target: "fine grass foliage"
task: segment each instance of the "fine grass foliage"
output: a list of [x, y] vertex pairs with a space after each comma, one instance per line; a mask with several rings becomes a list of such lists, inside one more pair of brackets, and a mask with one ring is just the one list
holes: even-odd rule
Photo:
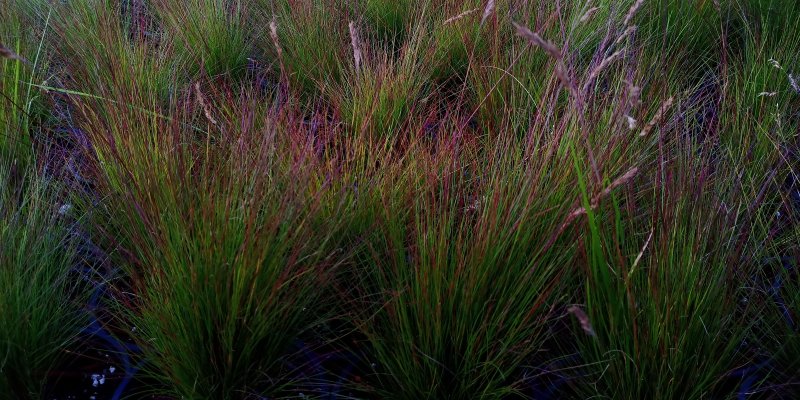
[[66, 379], [51, 367], [75, 344], [81, 296], [69, 271], [74, 259], [69, 227], [57, 211], [64, 197], [90, 217], [82, 228], [122, 270], [108, 285], [109, 301], [102, 305], [110, 329], [128, 334], [141, 349], [143, 387], [129, 387], [131, 397], [155, 394], [190, 399], [234, 399], [301, 396], [408, 399], [537, 398], [573, 398], [729, 398], [757, 392], [792, 397], [797, 382], [796, 307], [798, 113], [800, 82], [798, 69], [800, 9], [792, 0], [387, 1], [311, 0], [5, 0], [0, 2], [0, 289], [0, 370], [0, 392], [38, 399], [47, 379]]
[[29, 169], [15, 170], [9, 160], [0, 158], [0, 243], [0, 363], [0, 391], [11, 399], [39, 399], [46, 395], [44, 391], [48, 373], [67, 358], [66, 350], [78, 343], [80, 330], [86, 325], [86, 318], [81, 308], [81, 301], [86, 299], [78, 292], [80, 282], [70, 273], [77, 261], [74, 251], [74, 242], [68, 227], [58, 213], [54, 186], [37, 177]]

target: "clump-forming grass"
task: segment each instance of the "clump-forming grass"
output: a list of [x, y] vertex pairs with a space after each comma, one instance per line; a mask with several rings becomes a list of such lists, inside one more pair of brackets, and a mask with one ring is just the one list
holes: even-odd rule
[[59, 185], [37, 175], [36, 161], [44, 161], [49, 144], [40, 131], [48, 116], [41, 92], [30, 85], [41, 82], [48, 62], [43, 51], [42, 38], [36, 31], [24, 28], [33, 18], [27, 4], [12, 1], [0, 10], [4, 25], [0, 29], [0, 163], [0, 391], [9, 399], [34, 399], [46, 397], [45, 388], [49, 373], [65, 360], [66, 353], [78, 340], [86, 318], [81, 311], [83, 297], [78, 289], [82, 285], [71, 272], [77, 263], [72, 234], [63, 216], [59, 214]]
[[70, 274], [75, 263], [73, 240], [58, 211], [52, 186], [36, 179], [30, 171], [21, 172], [12, 168], [9, 160], [0, 159], [0, 277], [0, 374], [0, 390], [12, 399], [33, 399], [42, 398], [49, 372], [66, 359], [66, 351], [77, 342], [86, 319], [81, 308], [81, 297], [76, 289], [80, 287], [81, 281], [75, 281], [75, 274]]
[[[741, 390], [791, 394], [797, 355], [797, 117], [800, 40], [784, 27], [797, 25], [800, 14], [789, 0], [719, 1], [638, 0], [550, 1], [227, 0], [177, 1], [78, 0], [62, 3], [14, 1], [3, 7], [2, 48], [0, 159], [8, 161], [7, 178], [19, 179], [13, 163], [49, 165], [40, 144], [55, 143], [52, 126], [66, 126], [79, 133], [83, 152], [79, 173], [91, 183], [82, 204], [92, 204], [92, 232], [126, 271], [110, 309], [121, 330], [134, 326], [148, 375], [162, 384], [156, 390], [178, 398], [240, 398], [327, 394], [333, 376], [355, 397], [452, 399], [534, 397], [542, 383], [561, 381], [559, 395], [632, 399], [733, 397]], [[335, 349], [356, 367], [354, 374], [309, 372], [291, 354], [300, 339], [316, 348]], [[36, 246], [42, 267], [24, 274], [55, 273], [57, 240], [29, 241], [42, 224], [20, 225], [11, 216], [2, 236]], [[34, 189], [15, 193], [15, 206], [47, 218], [47, 198]], [[27, 383], [9, 390], [22, 394], [42, 376], [33, 374]], [[22, 34], [24, 24], [43, 34]], [[10, 274], [4, 289], [17, 287]], [[63, 282], [50, 274], [42, 282]]]

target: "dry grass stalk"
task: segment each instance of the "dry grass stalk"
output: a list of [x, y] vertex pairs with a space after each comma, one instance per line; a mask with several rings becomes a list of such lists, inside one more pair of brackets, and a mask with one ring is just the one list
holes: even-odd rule
[[573, 305], [566, 310], [571, 314], [577, 318], [584, 332], [591, 336], [595, 336], [596, 335], [593, 329], [588, 316], [579, 306]]
[[628, 37], [635, 33], [638, 28], [636, 25], [632, 25], [627, 27], [625, 31], [615, 40], [615, 44], [617, 44], [617, 45], [623, 41]]
[[602, 71], [619, 58], [624, 54], [624, 48], [623, 50], [619, 50], [602, 60], [600, 64], [595, 68], [591, 72], [583, 87], [583, 91], [584, 93], [588, 92], [589, 87], [593, 81], [597, 78]]
[[353, 51], [354, 62], [356, 70], [360, 70], [362, 63], [362, 54], [360, 46], [360, 42], [358, 32], [354, 22], [350, 21], [349, 25], [349, 29]]
[[643, 137], [648, 135], [657, 124], [660, 123], [663, 118], [672, 106], [674, 101], [674, 97], [670, 97], [664, 102], [662, 104], [655, 115], [639, 135], [639, 136]]
[[483, 13], [481, 21], [481, 25], [485, 24], [484, 23], [488, 18], [494, 11], [495, 7], [495, 0], [488, 0]]
[[588, 21], [596, 14], [599, 9], [599, 7], [592, 7], [585, 13], [584, 14], [579, 20], [580, 23], [584, 23]]
[[528, 40], [532, 44], [541, 48], [550, 56], [556, 59], [561, 59], [562, 57], [561, 50], [552, 43], [544, 39], [536, 33], [521, 25], [514, 22], [513, 25], [518, 35]]
[[641, 88], [633, 84], [632, 82], [626, 80], [623, 82], [627, 85], [628, 95], [628, 100], [629, 104], [633, 106], [637, 106], [641, 104]]
[[[590, 209], [595, 210], [599, 205], [600, 201], [606, 197], [616, 188], [625, 184], [634, 178], [638, 172], [638, 167], [634, 167], [615, 180], [607, 187], [592, 199], [590, 205]], [[580, 216], [587, 214], [588, 210], [583, 207], [579, 207], [570, 213], [564, 225], [568, 225]]]
[[634, 17], [643, 3], [645, 1], [643, 0], [637, 0], [630, 8], [624, 20], [623, 24], [624, 26], [628, 26], [631, 21]]
[[444, 21], [443, 25], [448, 25], [468, 16], [478, 11], [480, 9], [476, 8], [474, 9], [468, 10], [461, 13]]
[[200, 84], [198, 81], [194, 86], [195, 91], [198, 102], [202, 109], [207, 120], [213, 125], [217, 126], [217, 121], [213, 117], [211, 113], [210, 105], [206, 101], [201, 91]]
[[269, 28], [270, 26], [270, 34], [273, 44], [276, 49], [278, 56], [278, 58], [282, 60], [282, 56], [283, 52], [282, 48], [280, 45], [279, 39], [277, 31], [277, 24], [274, 18], [270, 23]]
[[30, 64], [30, 62], [25, 58], [17, 54], [1, 44], [0, 45], [0, 57], [10, 59], [17, 60], [22, 62], [26, 64]]
[[800, 85], [792, 74], [788, 74], [788, 78], [791, 86], [799, 95], [800, 93]]
[[650, 233], [645, 243], [633, 263], [629, 274], [627, 275], [629, 276], [632, 274], [636, 267], [642, 259], [643, 255], [652, 239], [654, 233], [655, 232], [651, 229]]

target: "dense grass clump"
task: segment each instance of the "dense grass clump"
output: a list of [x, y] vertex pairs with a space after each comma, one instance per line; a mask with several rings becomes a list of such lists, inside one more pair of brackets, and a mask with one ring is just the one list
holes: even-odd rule
[[12, 399], [35, 399], [42, 398], [48, 373], [66, 360], [66, 353], [78, 340], [86, 319], [81, 310], [83, 297], [79, 295], [80, 281], [76, 281], [77, 273], [71, 273], [75, 262], [74, 241], [58, 210], [52, 185], [33, 178], [31, 173], [10, 167], [8, 160], [0, 160], [0, 276], [0, 390]]
[[[31, 399], [55, 380], [90, 372], [52, 370], [66, 348], [88, 346], [78, 332], [107, 332], [116, 357], [134, 360], [114, 396], [159, 394], [174, 399], [327, 398], [454, 399], [566, 398], [665, 399], [739, 398], [755, 393], [781, 398], [795, 396], [798, 379], [798, 271], [800, 40], [791, 27], [800, 25], [800, 9], [790, 0], [596, 0], [590, 1], [430, 0], [73, 0], [66, 2], [5, 0], [0, 8], [0, 307], [0, 392]], [[98, 243], [110, 272], [100, 304], [92, 304], [94, 330], [82, 331], [80, 277], [68, 273], [76, 261], [70, 234], [80, 229], [82, 240]]]
[[3, 22], [0, 28], [0, 127], [0, 393], [8, 399], [36, 399], [45, 397], [48, 375], [66, 360], [66, 350], [73, 350], [86, 319], [81, 310], [85, 297], [81, 293], [82, 283], [75, 269], [78, 263], [75, 251], [75, 238], [67, 221], [69, 209], [63, 206], [64, 197], [59, 183], [38, 175], [36, 166], [47, 158], [47, 150], [52, 147], [42, 133], [48, 114], [42, 92], [31, 85], [41, 83], [49, 62], [43, 42], [47, 26], [39, 32], [26, 27], [36, 16], [27, 2], [11, 2], [0, 8], [0, 16]]
[[0, 330], [0, 390], [15, 399], [38, 399], [45, 395], [45, 384], [49, 372], [65, 361], [67, 348], [73, 351], [86, 320], [81, 303], [86, 298], [79, 293], [81, 281], [76, 281], [77, 273], [72, 273], [76, 261], [73, 239], [59, 212], [51, 186], [42, 181], [33, 180], [28, 172], [22, 174], [9, 168], [8, 162], [4, 160], [0, 169], [0, 224]]

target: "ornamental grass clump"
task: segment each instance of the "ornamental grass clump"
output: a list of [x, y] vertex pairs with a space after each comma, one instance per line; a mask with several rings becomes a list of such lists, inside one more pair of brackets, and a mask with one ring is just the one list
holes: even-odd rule
[[177, 48], [177, 57], [184, 59], [184, 66], [191, 75], [196, 75], [201, 72], [211, 76], [215, 76], [226, 73], [238, 76], [243, 75], [247, 66], [247, 58], [252, 54], [250, 42], [252, 36], [247, 28], [246, 16], [248, 12], [247, 6], [249, 2], [240, 0], [194, 0], [190, 1], [158, 0], [154, 2], [155, 15], [165, 25], [161, 35], [176, 37], [171, 41], [181, 43]]
[[318, 322], [320, 301], [336, 260], [322, 252], [334, 231], [335, 220], [312, 224], [324, 187], [308, 186], [316, 172], [305, 145], [290, 151], [299, 138], [268, 115], [269, 108], [248, 91], [237, 95], [229, 89], [206, 87], [198, 83], [171, 109], [169, 118], [157, 115], [153, 111], [112, 105], [102, 100], [77, 103], [82, 128], [95, 142], [97, 179], [106, 200], [103, 209], [125, 253], [126, 268], [135, 292], [121, 319], [137, 329], [134, 337], [142, 348], [148, 374], [164, 384], [165, 392], [184, 398], [246, 398], [251, 395], [275, 393], [294, 376], [281, 360], [288, 355], [293, 339]]
[[0, 391], [20, 398], [59, 397], [64, 393], [42, 393], [57, 379], [88, 372], [52, 368], [68, 350], [84, 355], [88, 342], [75, 341], [85, 303], [73, 265], [73, 231], [101, 247], [113, 274], [98, 305], [102, 329], [136, 342], [121, 359], [136, 359], [117, 391], [136, 398], [151, 394], [190, 399], [231, 399], [292, 397], [421, 399], [581, 398], [648, 399], [744, 397], [752, 393], [791, 398], [798, 384], [798, 203], [797, 154], [800, 40], [789, 27], [800, 26], [800, 10], [792, 0], [588, 0], [584, 1], [506, 0], [150, 0], [5, 0], [0, 7], [0, 263]]
[[[403, 189], [383, 192], [376, 223], [367, 237], [357, 270], [362, 278], [362, 297], [356, 300], [354, 323], [366, 337], [372, 374], [367, 378], [370, 389], [380, 397], [403, 398], [501, 398], [518, 390], [525, 382], [515, 380], [516, 369], [548, 338], [546, 323], [553, 315], [552, 307], [563, 295], [560, 284], [573, 253], [572, 247], [557, 240], [557, 230], [566, 217], [569, 191], [564, 190], [570, 174], [546, 175], [534, 166], [528, 169], [510, 160], [499, 160], [492, 169], [479, 170], [468, 164], [458, 166], [440, 154], [438, 160], [416, 160], [398, 179], [411, 180], [394, 185]], [[536, 166], [548, 163], [540, 160]]]
[[350, 23], [350, 30], [353, 53], [353, 62], [344, 84], [329, 87], [328, 91], [330, 99], [337, 99], [343, 121], [349, 125], [349, 130], [361, 136], [375, 138], [393, 138], [405, 131], [404, 126], [414, 124], [409, 119], [415, 115], [415, 106], [421, 106], [420, 98], [424, 95], [430, 72], [424, 62], [426, 40], [423, 31], [415, 32], [414, 37], [404, 44], [397, 59], [385, 48], [368, 47], [370, 42], [363, 39], [359, 29], [355, 23]]
[[[312, 157], [313, 151], [295, 125], [282, 122], [266, 99], [273, 95], [218, 79], [173, 87], [188, 79], [177, 71], [167, 87], [143, 77], [162, 74], [172, 48], [166, 43], [131, 42], [115, 23], [115, 15], [102, 7], [94, 16], [65, 12], [65, 18], [94, 19], [97, 29], [81, 37], [103, 45], [86, 50], [74, 36], [79, 26], [59, 21], [59, 31], [77, 45], [61, 51], [79, 55], [66, 64], [70, 77], [64, 84], [81, 90], [66, 89], [75, 125], [93, 145], [86, 149], [89, 162], [83, 168], [94, 183], [99, 206], [95, 207], [96, 235], [109, 245], [119, 249], [114, 256], [124, 268], [132, 294], [118, 293], [119, 304], [114, 306], [118, 328], [128, 331], [143, 351], [144, 375], [161, 384], [151, 390], [185, 398], [246, 398], [253, 395], [280, 393], [284, 385], [301, 376], [282, 362], [290, 353], [293, 340], [326, 314], [317, 307], [335, 262], [331, 254], [322, 252], [334, 231], [335, 219], [321, 224], [314, 217], [325, 187], [310, 184], [321, 181]], [[84, 51], [96, 51], [100, 60], [127, 60], [123, 63], [88, 63]]]
[[[731, 184], [733, 177], [725, 176], [725, 171], [710, 173], [711, 166], [702, 158], [698, 161], [692, 153], [697, 147], [685, 146], [653, 172], [654, 186], [626, 185], [628, 189], [611, 198], [607, 207], [591, 209], [584, 205], [587, 210], [587, 235], [584, 242], [586, 270], [585, 305], [594, 334], [581, 340], [583, 361], [595, 366], [596, 375], [588, 376], [579, 391], [582, 395], [629, 399], [644, 398], [700, 398], [728, 393], [732, 389], [723, 385], [733, 373], [745, 367], [750, 360], [744, 347], [753, 322], [748, 305], [740, 302], [757, 261], [743, 259], [760, 245], [742, 237], [742, 229], [749, 229], [747, 234], [764, 235], [759, 225], [749, 227], [743, 222], [751, 218], [746, 188]], [[648, 170], [639, 173], [647, 177]]]
[[15, 168], [10, 160], [0, 157], [0, 391], [10, 399], [38, 399], [47, 395], [45, 389], [50, 373], [68, 359], [68, 350], [74, 351], [80, 339], [80, 333], [88, 321], [80, 303], [87, 298], [81, 294], [81, 285], [73, 270], [79, 261], [75, 255], [75, 242], [69, 227], [58, 211], [55, 185], [36, 176], [31, 170]]
[[75, 239], [65, 217], [59, 214], [59, 203], [63, 198], [63, 187], [42, 174], [36, 167], [37, 161], [47, 160], [47, 149], [53, 147], [44, 137], [43, 122], [48, 118], [42, 93], [31, 85], [40, 83], [48, 64], [42, 43], [46, 30], [39, 35], [34, 29], [22, 29], [23, 25], [35, 26], [36, 19], [25, 4], [13, 2], [0, 8], [0, 80], [0, 205], [0, 394], [9, 399], [39, 399], [47, 396], [46, 388], [50, 373], [67, 360], [67, 350], [75, 350], [87, 318], [81, 309], [84, 297], [73, 269], [80, 262], [75, 255]]
[[34, 6], [25, 2], [11, 1], [0, 10], [0, 20], [4, 21], [0, 29], [0, 95], [0, 159], [11, 162], [10, 166], [21, 171], [26, 170], [33, 161], [33, 148], [46, 147], [46, 140], [40, 137], [34, 138], [38, 132], [38, 128], [48, 119], [48, 111], [45, 98], [34, 85], [43, 83], [50, 59], [44, 41], [49, 32], [49, 27], [45, 25], [46, 21], [39, 21], [34, 12]]
[[[768, 346], [759, 343], [771, 329], [781, 330], [785, 326], [776, 322], [762, 323], [764, 316], [779, 308], [765, 298], [760, 276], [773, 270], [778, 232], [777, 216], [786, 211], [782, 182], [795, 173], [787, 156], [797, 124], [779, 117], [789, 104], [758, 93], [777, 86], [779, 72], [767, 60], [763, 51], [777, 44], [768, 36], [746, 36], [736, 49], [718, 49], [727, 53], [717, 73], [725, 85], [705, 82], [689, 86], [686, 97], [669, 97], [652, 110], [649, 122], [640, 127], [639, 138], [658, 147], [653, 162], [643, 164], [638, 177], [605, 206], [588, 211], [584, 242], [586, 270], [585, 303], [587, 317], [593, 327], [593, 336], [582, 335], [581, 354], [586, 365], [597, 365], [577, 389], [582, 396], [634, 399], [641, 398], [691, 398], [724, 397], [755, 390], [765, 376]], [[580, 157], [575, 158], [575, 168], [590, 176], [591, 167]], [[586, 205], [593, 194], [585, 179], [581, 184]], [[692, 85], [693, 78], [688, 76], [685, 85]], [[785, 42], [778, 48], [793, 48]], [[667, 65], [662, 76], [670, 76]]]
[[[581, 100], [571, 95], [565, 108], [551, 111], [550, 117], [534, 121], [523, 138], [506, 129], [490, 140], [473, 132], [455, 130], [430, 152], [413, 149], [394, 166], [400, 171], [379, 198], [377, 221], [358, 255], [362, 297], [351, 309], [360, 310], [353, 321], [366, 338], [372, 371], [367, 389], [390, 398], [496, 398], [525, 393], [532, 380], [522, 370], [535, 357], [548, 357], [538, 352], [551, 337], [557, 308], [568, 302], [571, 290], [565, 284], [575, 278], [576, 248], [574, 225], [583, 214], [574, 212], [580, 200], [575, 188], [581, 179], [578, 171], [566, 167], [579, 148], [593, 153], [602, 174], [626, 181], [640, 155], [628, 160], [621, 156], [634, 149], [619, 133], [604, 128], [603, 122], [582, 118]], [[545, 89], [551, 98], [568, 91], [557, 77]], [[620, 183], [603, 191], [606, 198]]]

